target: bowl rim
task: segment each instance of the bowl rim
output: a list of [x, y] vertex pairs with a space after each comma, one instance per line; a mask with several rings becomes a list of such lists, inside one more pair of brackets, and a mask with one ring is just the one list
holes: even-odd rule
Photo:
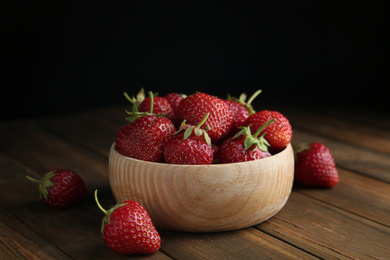
[[264, 158], [255, 160], [242, 162], [214, 164], [197, 165], [183, 164], [173, 164], [158, 162], [154, 162], [142, 160], [130, 157], [122, 154], [118, 152], [115, 146], [115, 142], [111, 145], [110, 151], [110, 155], [112, 150], [114, 152], [118, 155], [123, 157], [124, 159], [136, 162], [137, 163], [143, 163], [157, 166], [166, 167], [178, 167], [189, 168], [187, 167], [198, 168], [208, 167], [219, 168], [228, 167], [233, 166], [231, 165], [237, 166], [245, 164], [257, 164], [260, 162], [264, 163], [277, 157], [284, 156], [286, 152], [290, 150], [290, 149], [293, 150], [291, 143], [288, 144], [283, 150], [276, 154], [269, 157]]

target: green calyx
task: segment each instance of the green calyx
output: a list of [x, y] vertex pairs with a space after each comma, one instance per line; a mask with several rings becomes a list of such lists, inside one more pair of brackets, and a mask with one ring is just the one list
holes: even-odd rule
[[[126, 110], [124, 111], [130, 116], [125, 118], [127, 121], [132, 122], [138, 118], [144, 116], [151, 115], [169, 117], [166, 115], [158, 114], [154, 114], [153, 111], [154, 98], [157, 94], [150, 91], [148, 92], [150, 99], [150, 107], [149, 112], [139, 112], [138, 109], [139, 106], [145, 98], [145, 96], [143, 92], [143, 89], [141, 89], [137, 96], [137, 100], [138, 100], [138, 95], [142, 101], [138, 104], [139, 101], [135, 101], [134, 100], [134, 96], [133, 98], [130, 98], [125, 91], [125, 96], [127, 97], [129, 101], [133, 103], [132, 111], [131, 112]], [[134, 103], [131, 101], [132, 100], [134, 101]], [[142, 97], [143, 95], [143, 99]]]
[[233, 139], [237, 138], [242, 135], [246, 136], [244, 142], [244, 147], [247, 151], [250, 147], [254, 146], [253, 150], [255, 150], [257, 147], [263, 151], [268, 151], [268, 146], [271, 146], [270, 145], [264, 136], [265, 136], [266, 132], [265, 132], [259, 136], [260, 133], [269, 125], [275, 121], [277, 120], [275, 119], [271, 119], [263, 125], [252, 135], [251, 132], [250, 127], [251, 125], [244, 127], [240, 127], [241, 131], [238, 132], [233, 138]]
[[138, 113], [138, 109], [140, 105], [145, 99], [145, 92], [143, 88], [141, 88], [141, 89], [137, 94], [135, 98], [134, 96], [130, 97], [126, 92], [123, 93], [126, 99], [132, 104], [133, 104], [132, 110], [134, 111], [135, 109]]
[[51, 180], [55, 175], [55, 171], [51, 171], [43, 176], [41, 180], [33, 178], [29, 176], [27, 176], [25, 177], [31, 181], [39, 183], [39, 188], [40, 198], [42, 198], [47, 199], [48, 193], [48, 189], [46, 188], [53, 186], [53, 184]]
[[256, 97], [263, 91], [260, 89], [253, 93], [251, 97], [250, 97], [248, 101], [246, 101], [247, 95], [244, 93], [241, 94], [239, 98], [238, 98], [228, 95], [228, 100], [231, 100], [243, 106], [248, 110], [250, 116], [251, 115], [256, 113], [256, 112], [251, 104]]
[[118, 202], [116, 205], [108, 210], [105, 210], [100, 204], [98, 200], [97, 193], [98, 190], [95, 190], [94, 195], [95, 201], [98, 207], [105, 215], [102, 220], [101, 230], [101, 234], [103, 234], [105, 225], [106, 223], [110, 224], [110, 216], [114, 210], [115, 210], [120, 207], [124, 206], [126, 204]]
[[203, 119], [199, 122], [197, 126], [191, 125], [186, 124], [184, 119], [179, 129], [175, 134], [176, 134], [184, 130], [184, 140], [185, 140], [190, 137], [193, 132], [198, 136], [203, 138], [206, 142], [207, 144], [211, 146], [211, 140], [207, 132], [210, 129], [208, 125], [202, 129], [201, 130], [202, 125], [206, 122], [210, 114], [211, 113], [207, 113]]

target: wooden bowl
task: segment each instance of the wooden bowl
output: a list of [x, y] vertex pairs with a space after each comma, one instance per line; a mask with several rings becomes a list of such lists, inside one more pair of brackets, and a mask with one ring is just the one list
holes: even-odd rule
[[205, 165], [176, 165], [143, 161], [124, 156], [117, 152], [113, 143], [109, 155], [109, 176], [111, 188], [117, 201], [132, 200], [138, 201], [148, 212], [155, 226], [160, 229], [194, 232], [211, 232], [233, 230], [244, 228], [260, 223], [276, 214], [285, 204], [291, 192], [294, 172], [294, 158], [291, 143], [287, 146], [285, 150], [271, 157], [253, 161], [240, 163]]

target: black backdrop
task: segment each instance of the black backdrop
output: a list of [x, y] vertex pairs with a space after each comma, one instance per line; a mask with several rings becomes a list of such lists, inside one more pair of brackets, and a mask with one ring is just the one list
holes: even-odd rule
[[275, 104], [288, 101], [311, 106], [315, 104], [342, 104], [388, 110], [386, 88], [388, 84], [383, 65], [384, 57], [384, 36], [389, 33], [384, 25], [385, 9], [376, 1], [318, 1], [298, 0], [294, 1], [236, 1], [232, 3], [199, 4], [194, 1], [183, 3], [174, 3], [139, 1], [103, 1], [83, 2], [79, 1], [25, 2], [14, 1], [11, 5], [1, 8], [2, 62], [0, 118], [20, 118], [64, 113], [126, 103], [122, 91], [135, 94], [141, 87], [162, 93], [179, 92], [189, 94], [195, 91], [202, 91], [224, 97], [229, 93], [237, 96], [244, 91], [250, 93], [261, 87], [263, 94], [257, 99], [265, 104]]

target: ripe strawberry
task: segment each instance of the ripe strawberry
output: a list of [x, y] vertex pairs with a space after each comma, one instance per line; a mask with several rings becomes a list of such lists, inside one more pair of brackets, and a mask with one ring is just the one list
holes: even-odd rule
[[[124, 91], [124, 95], [128, 101], [133, 104], [132, 112], [146, 112], [153, 113], [157, 115], [164, 115], [169, 117], [173, 115], [173, 110], [169, 102], [163, 97], [158, 97], [156, 93], [149, 92], [149, 97], [145, 97], [145, 93], [143, 88], [141, 88], [141, 90], [137, 93], [136, 97], [129, 97], [127, 93], [125, 92]], [[151, 106], [151, 98], [153, 98], [153, 106]]]
[[205, 130], [200, 128], [208, 118], [209, 114], [208, 112], [205, 117], [196, 127], [191, 125], [183, 124], [178, 133], [177, 133], [170, 138], [165, 145], [163, 151], [164, 159], [166, 163], [175, 164], [189, 164], [194, 165], [207, 164], [211, 164], [213, 161], [213, 149], [211, 145], [211, 141]]
[[265, 132], [259, 138], [258, 136], [263, 129], [276, 120], [274, 119], [269, 121], [260, 128], [258, 129], [256, 133], [252, 135], [249, 127], [241, 127], [241, 131], [237, 133], [234, 137], [231, 137], [224, 141], [219, 148], [217, 157], [219, 163], [232, 163], [249, 161], [269, 157], [267, 150], [268, 142], [264, 138]]
[[41, 180], [36, 179], [26, 176], [30, 180], [39, 183], [39, 188], [40, 196], [45, 203], [54, 207], [59, 208], [67, 208], [75, 205], [83, 201], [87, 194], [87, 189], [85, 183], [77, 173], [69, 170], [55, 170], [57, 171], [52, 171], [44, 175]]
[[120, 254], [151, 254], [156, 252], [160, 249], [161, 243], [161, 239], [151, 220], [149, 215], [142, 205], [135, 201], [126, 201], [118, 203], [112, 208], [107, 211], [101, 206], [97, 198], [97, 189], [95, 192], [95, 200], [98, 206], [105, 214], [105, 216], [102, 221], [101, 233], [103, 234], [103, 238], [107, 246], [113, 251]]
[[296, 150], [295, 178], [296, 182], [306, 186], [317, 187], [332, 188], [339, 182], [339, 178], [338, 174], [333, 157], [328, 148], [323, 144], [315, 142], [307, 146], [302, 147]]
[[181, 101], [185, 98], [186, 98], [186, 95], [177, 93], [170, 93], [164, 96], [164, 98], [166, 98], [171, 105], [174, 114], [171, 117], [170, 115], [170, 119], [174, 124], [177, 128], [179, 128], [181, 123], [179, 116], [177, 114], [178, 108], [180, 104]]
[[181, 101], [179, 107], [178, 111], [178, 115], [181, 121], [186, 120], [187, 124], [195, 125], [203, 119], [207, 113], [210, 113], [205, 125], [209, 126], [208, 134], [213, 142], [216, 142], [225, 136], [229, 131], [233, 121], [233, 117], [232, 112], [230, 108], [225, 101], [215, 96], [210, 95], [203, 93], [196, 93], [189, 96]]
[[233, 117], [233, 122], [231, 128], [229, 132], [229, 136], [231, 137], [238, 133], [240, 131], [239, 127], [244, 123], [249, 116], [255, 113], [251, 104], [254, 99], [261, 93], [260, 89], [253, 94], [247, 102], [246, 101], [246, 94], [242, 93], [238, 99], [229, 95], [228, 96], [228, 97], [225, 101], [230, 107], [232, 111]]
[[122, 127], [116, 135], [115, 143], [117, 151], [123, 155], [142, 160], [156, 162], [163, 162], [163, 157], [162, 150], [164, 145], [169, 138], [176, 130], [175, 126], [173, 124], [168, 118], [154, 115], [145, 115], [147, 116], [142, 116], [136, 119], [132, 122]]
[[276, 111], [263, 110], [252, 115], [250, 115], [244, 123], [243, 126], [250, 126], [252, 132], [256, 132], [261, 126], [271, 119], [275, 118], [276, 120], [274, 123], [268, 126], [263, 130], [266, 134], [265, 135], [265, 139], [270, 143], [269, 151], [273, 154], [277, 153], [284, 149], [290, 142], [292, 137], [292, 128], [288, 120], [285, 116], [280, 113]]
[[177, 93], [169, 93], [165, 95], [164, 98], [167, 99], [170, 104], [172, 108], [174, 113], [177, 111], [181, 101], [185, 98], [186, 98], [186, 95]]
[[163, 97], [154, 97], [153, 106], [153, 110], [150, 111], [150, 105], [151, 99], [152, 98], [148, 97], [143, 100], [138, 109], [141, 112], [149, 112], [153, 113], [157, 115], [164, 115], [169, 116], [167, 117], [173, 116], [174, 112], [168, 100]]
[[[163, 162], [163, 154], [162, 150], [164, 145], [169, 138], [176, 130], [174, 125], [171, 120], [163, 116], [157, 116], [151, 113], [143, 112], [130, 112], [126, 111], [131, 117], [127, 118], [131, 123], [120, 128], [116, 136], [115, 143], [117, 151], [123, 155], [142, 160], [156, 162]], [[149, 92], [151, 100], [150, 111], [153, 111], [154, 98], [153, 93]]]

